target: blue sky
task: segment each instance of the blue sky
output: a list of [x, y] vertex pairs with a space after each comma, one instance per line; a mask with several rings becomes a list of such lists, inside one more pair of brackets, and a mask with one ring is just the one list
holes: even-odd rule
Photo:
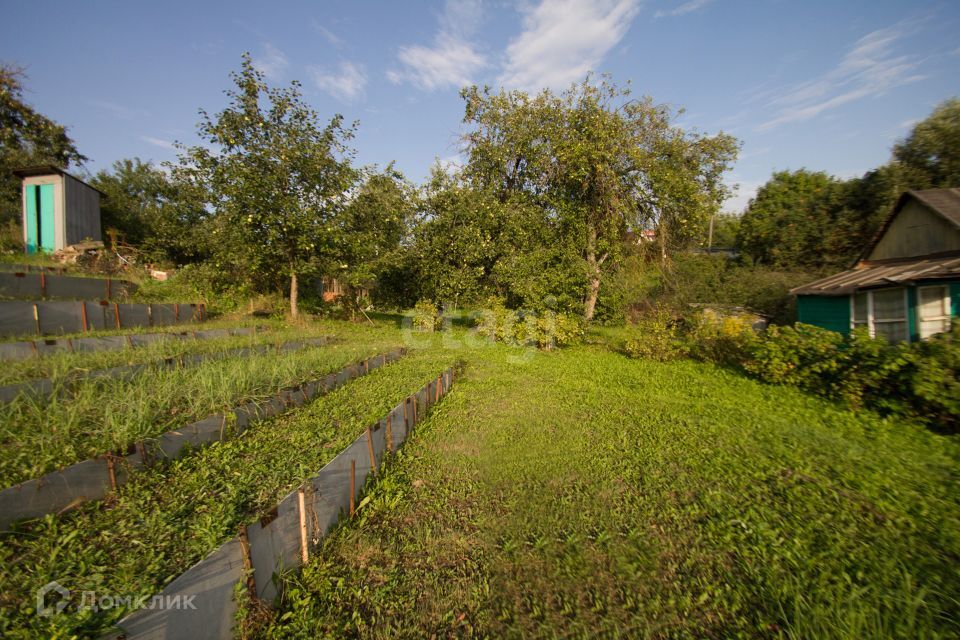
[[462, 106], [457, 90], [467, 82], [535, 91], [545, 86], [559, 91], [591, 71], [610, 73], [618, 84], [631, 81], [634, 92], [687, 110], [678, 123], [710, 134], [723, 129], [742, 140], [741, 156], [727, 181], [740, 189], [725, 207], [737, 211], [774, 170], [806, 167], [849, 178], [887, 161], [891, 145], [944, 99], [960, 93], [960, 2], [728, 0], [571, 0], [404, 2], [46, 2], [7, 2], [0, 30], [0, 61], [21, 65], [27, 69], [27, 99], [41, 112], [68, 126], [92, 173], [121, 158], [136, 156], [158, 162], [175, 158], [172, 141], [194, 143], [199, 108], [214, 112], [224, 105], [229, 72], [237, 68], [243, 51], [249, 51], [273, 83], [302, 80], [306, 97], [323, 117], [338, 113], [361, 122], [354, 145], [359, 163], [395, 163], [412, 181], [422, 181], [434, 160], [455, 161]]

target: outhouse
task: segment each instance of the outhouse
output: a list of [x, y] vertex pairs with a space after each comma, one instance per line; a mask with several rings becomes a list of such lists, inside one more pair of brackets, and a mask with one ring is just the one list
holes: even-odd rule
[[73, 244], [88, 240], [101, 241], [100, 196], [105, 194], [56, 166], [47, 165], [23, 168], [13, 172], [22, 179], [23, 236], [27, 253], [52, 252]]

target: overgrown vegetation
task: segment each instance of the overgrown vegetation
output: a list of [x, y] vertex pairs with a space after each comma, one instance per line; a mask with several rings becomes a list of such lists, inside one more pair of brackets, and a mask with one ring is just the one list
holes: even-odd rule
[[624, 350], [633, 357], [661, 361], [670, 361], [689, 356], [700, 360], [736, 368], [764, 382], [796, 386], [828, 399], [841, 401], [854, 408], [864, 407], [917, 420], [937, 429], [955, 431], [960, 427], [960, 323], [955, 323], [951, 332], [919, 342], [890, 344], [884, 338], [871, 338], [864, 329], [855, 330], [848, 336], [810, 325], [773, 326], [758, 334], [743, 317], [706, 317], [701, 313], [680, 320], [662, 311], [637, 324], [624, 344]]

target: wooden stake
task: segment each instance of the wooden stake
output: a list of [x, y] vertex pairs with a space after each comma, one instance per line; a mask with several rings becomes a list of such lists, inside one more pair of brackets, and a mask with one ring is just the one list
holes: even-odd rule
[[247, 592], [251, 602], [255, 601], [257, 597], [255, 580], [254, 576], [246, 524], [241, 526], [239, 530], [238, 537], [240, 543], [246, 584]]
[[115, 325], [117, 329], [121, 329], [121, 322], [118, 304], [114, 302], [115, 321]]
[[112, 454], [105, 454], [106, 461], [108, 474], [111, 489], [116, 492], [117, 486], [116, 475], [114, 463], [114, 459]]
[[38, 306], [37, 304], [33, 304], [33, 313], [37, 335], [41, 335]]
[[355, 495], [356, 491], [355, 486], [355, 479], [356, 463], [355, 459], [351, 459], [350, 486], [350, 491], [349, 489], [350, 497], [349, 512], [350, 518], [353, 518], [355, 511]]
[[408, 396], [404, 402], [403, 408], [403, 412], [405, 432], [409, 434], [409, 418], [408, 411], [410, 403], [410, 397]]
[[366, 431], [367, 439], [368, 451], [370, 459], [371, 469], [371, 473], [376, 474], [377, 468], [372, 437], [372, 431], [371, 427], [367, 427]]
[[81, 302], [81, 318], [83, 327], [83, 331], [86, 332], [88, 325], [87, 319], [86, 304], [85, 302]]
[[112, 291], [112, 281], [109, 277], [108, 279], [107, 277], [105, 285], [106, 293], [106, 298], [108, 301], [111, 297]]
[[385, 433], [387, 449], [392, 454], [394, 450], [392, 434], [392, 413], [388, 413], [386, 420], [386, 431]]
[[46, 298], [46, 286], [45, 273], [41, 272], [40, 275], [40, 279], [41, 297]]
[[441, 396], [442, 380], [442, 373], [438, 378], [436, 382], [436, 393], [435, 402], [438, 402]]
[[298, 501], [300, 525], [301, 559], [304, 565], [309, 561], [308, 533], [307, 526], [307, 519], [305, 493], [305, 489], [302, 485], [298, 491]]

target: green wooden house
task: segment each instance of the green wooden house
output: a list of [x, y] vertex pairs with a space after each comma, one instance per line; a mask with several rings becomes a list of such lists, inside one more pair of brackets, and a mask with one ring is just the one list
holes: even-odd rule
[[910, 191], [903, 194], [875, 237], [864, 250], [853, 268], [791, 290], [797, 297], [798, 321], [847, 334], [852, 328], [864, 326], [875, 336], [884, 336], [892, 341], [917, 341], [949, 329], [951, 318], [960, 314], [960, 188]]

